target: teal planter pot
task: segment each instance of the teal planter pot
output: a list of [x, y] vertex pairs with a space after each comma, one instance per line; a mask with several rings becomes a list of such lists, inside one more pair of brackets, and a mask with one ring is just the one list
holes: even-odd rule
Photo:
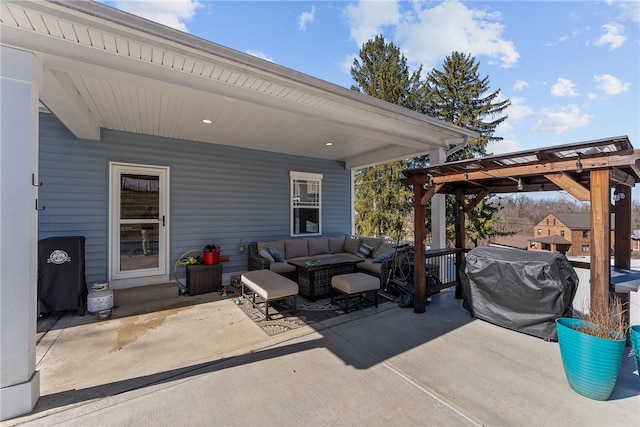
[[626, 341], [626, 337], [614, 337], [620, 339], [608, 339], [596, 337], [583, 333], [575, 329], [578, 325], [590, 323], [580, 319], [566, 318], [558, 318], [556, 322], [558, 341], [566, 377], [571, 388], [578, 393], [591, 399], [603, 401], [608, 399], [615, 385], [623, 358]]
[[639, 372], [639, 378], [640, 376], [640, 325], [634, 325], [630, 327], [630, 338], [631, 342], [634, 352], [636, 362], [636, 366]]

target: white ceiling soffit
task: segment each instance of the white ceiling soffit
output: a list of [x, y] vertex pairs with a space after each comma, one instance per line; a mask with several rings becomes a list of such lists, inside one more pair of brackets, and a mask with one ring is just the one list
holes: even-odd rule
[[[65, 2], [2, 2], [0, 13], [2, 44], [34, 52], [43, 65], [43, 88], [40, 99], [78, 138], [97, 140], [102, 128], [334, 160], [344, 162], [347, 170], [423, 154], [436, 147], [447, 148], [462, 141], [465, 136], [476, 138], [477, 134], [438, 120], [233, 50], [98, 3], [81, 1]], [[202, 123], [204, 118], [212, 120], [211, 124]]]

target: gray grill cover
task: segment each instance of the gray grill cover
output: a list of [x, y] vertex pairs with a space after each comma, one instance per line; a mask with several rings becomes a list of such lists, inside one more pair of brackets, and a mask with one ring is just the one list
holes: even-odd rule
[[564, 255], [556, 253], [538, 252], [492, 247], [481, 247], [471, 249], [461, 267], [460, 277], [464, 301], [463, 306], [475, 317], [503, 327], [545, 339], [557, 341], [555, 319], [559, 317], [571, 317], [571, 304], [578, 285], [578, 276]]

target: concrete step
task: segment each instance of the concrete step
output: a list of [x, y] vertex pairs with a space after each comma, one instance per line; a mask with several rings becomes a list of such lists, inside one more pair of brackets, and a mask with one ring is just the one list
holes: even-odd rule
[[179, 285], [175, 282], [170, 282], [168, 283], [164, 283], [124, 289], [114, 289], [114, 304], [121, 307], [125, 306], [148, 303], [147, 302], [174, 298], [179, 296]]

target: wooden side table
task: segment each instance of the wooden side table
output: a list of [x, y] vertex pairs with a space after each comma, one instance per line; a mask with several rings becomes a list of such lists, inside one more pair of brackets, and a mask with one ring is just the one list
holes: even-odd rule
[[188, 295], [194, 295], [213, 292], [222, 288], [222, 266], [220, 263], [215, 265], [186, 265], [186, 273], [187, 271], [186, 279], [187, 291]]

